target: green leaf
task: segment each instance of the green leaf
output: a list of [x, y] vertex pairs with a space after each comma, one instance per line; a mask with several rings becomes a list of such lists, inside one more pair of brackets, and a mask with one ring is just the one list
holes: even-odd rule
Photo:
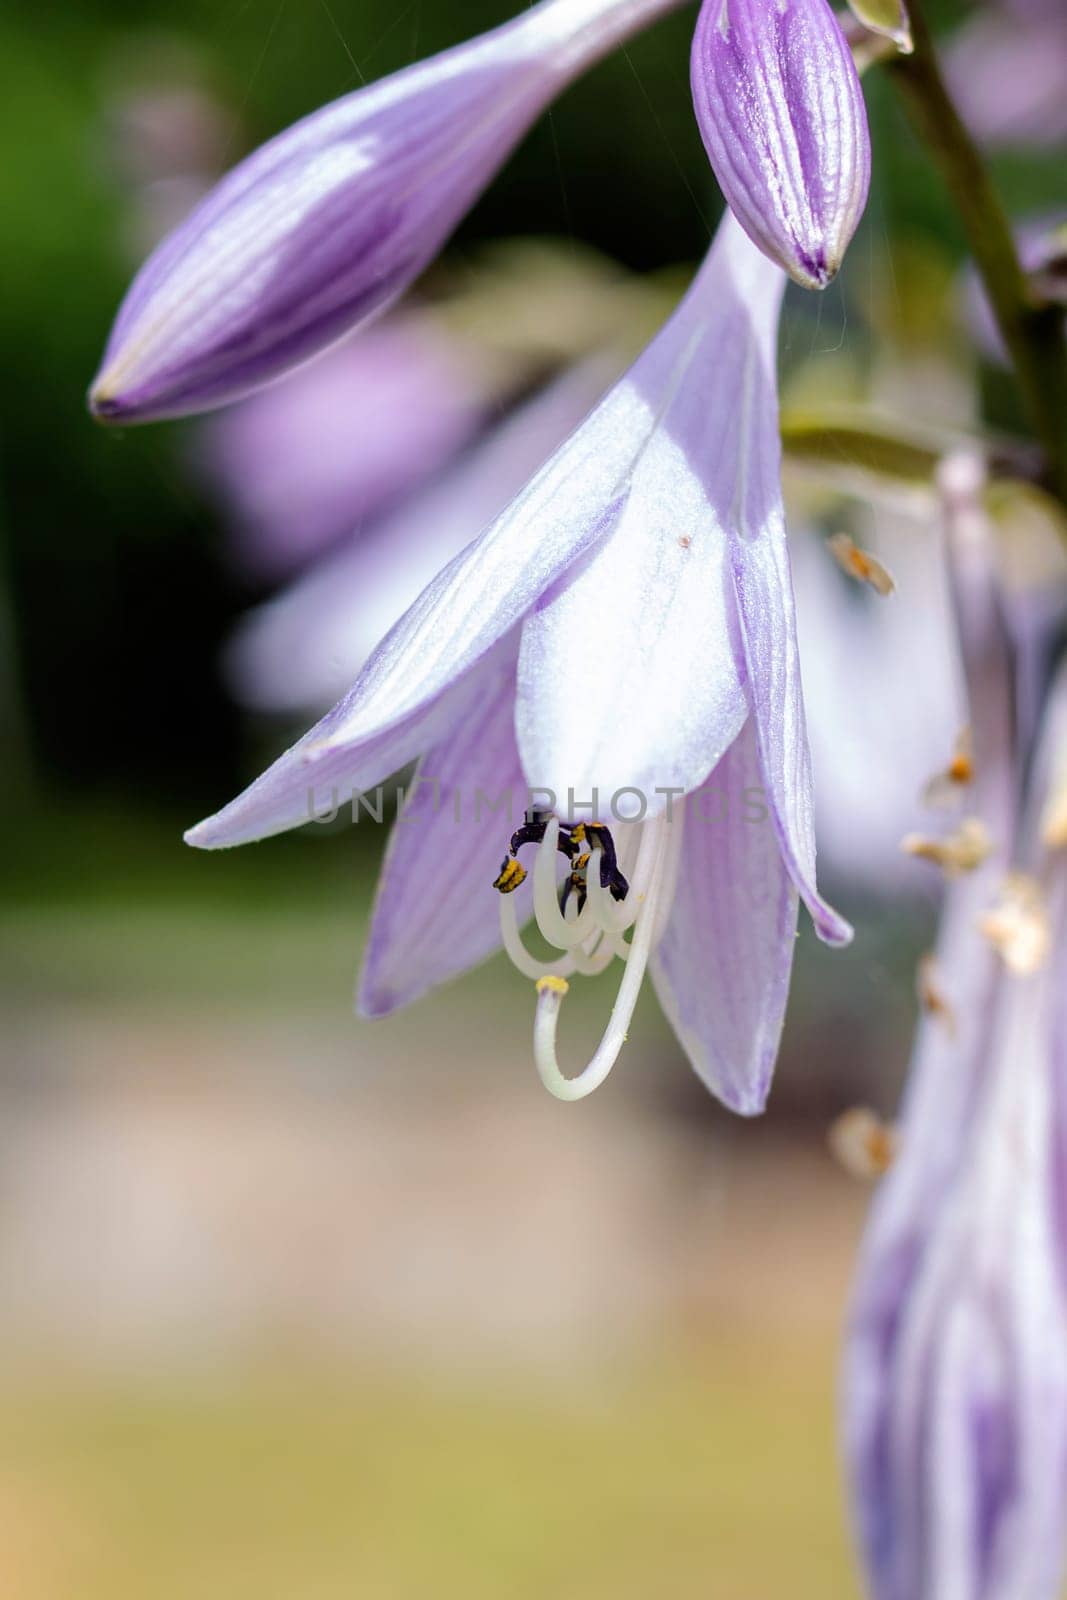
[[785, 412], [780, 420], [783, 448], [790, 459], [825, 470], [830, 477], [851, 479], [872, 477], [907, 486], [930, 487], [941, 456], [959, 440], [933, 439], [913, 433], [897, 422], [860, 413], [851, 407], [847, 414], [831, 410], [819, 412]]

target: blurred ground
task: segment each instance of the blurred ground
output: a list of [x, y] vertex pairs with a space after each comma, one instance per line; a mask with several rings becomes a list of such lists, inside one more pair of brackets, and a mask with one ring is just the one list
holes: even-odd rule
[[[346, 1008], [358, 931], [347, 886], [288, 905], [283, 876], [274, 909], [221, 903], [195, 917], [158, 891], [81, 899], [74, 891], [0, 915], [2, 1102], [0, 1106], [0, 1569], [18, 1600], [341, 1597], [516, 1596], [622, 1600], [650, 1593], [741, 1600], [854, 1593], [833, 1452], [833, 1372], [842, 1302], [866, 1193], [838, 1173], [823, 1150], [823, 1123], [741, 1123], [688, 1098], [688, 1078], [651, 1005], [644, 1007], [625, 1068], [592, 1101], [568, 1108], [545, 1097], [529, 1064], [526, 986], [496, 966], [388, 1025], [357, 1025]], [[576, 1015], [572, 1048], [595, 1019]]]
[[298, 1368], [228, 1371], [197, 1382], [73, 1383], [50, 1374], [4, 1395], [5, 1437], [0, 1452], [0, 1561], [19, 1600], [126, 1600], [135, 1596], [326, 1600], [357, 1595], [383, 1600], [424, 1600], [429, 1595], [542, 1600], [624, 1600], [652, 1594], [720, 1600], [768, 1600], [779, 1595], [834, 1597], [855, 1593], [835, 1498], [829, 1363], [821, 1341], [709, 1341], [699, 1355], [611, 1378], [591, 1393], [513, 1385], [445, 1386], [419, 1376]]

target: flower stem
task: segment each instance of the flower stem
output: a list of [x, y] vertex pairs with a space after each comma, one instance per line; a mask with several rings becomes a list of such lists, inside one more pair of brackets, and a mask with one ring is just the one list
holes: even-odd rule
[[938, 168], [956, 206], [1018, 380], [1029, 419], [1047, 457], [1049, 485], [1067, 504], [1067, 347], [1064, 342], [1062, 309], [1038, 302], [1021, 267], [1007, 217], [983, 159], [958, 114], [941, 73], [933, 43], [919, 0], [909, 0], [908, 6], [915, 53], [897, 57], [888, 67], [904, 98], [912, 122]]

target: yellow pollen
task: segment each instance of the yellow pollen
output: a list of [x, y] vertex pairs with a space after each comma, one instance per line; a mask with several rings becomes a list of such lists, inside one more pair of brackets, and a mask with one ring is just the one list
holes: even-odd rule
[[922, 797], [924, 805], [935, 808], [950, 804], [956, 799], [959, 790], [971, 784], [975, 774], [971, 733], [969, 728], [964, 728], [957, 739], [953, 755], [947, 767], [932, 777], [924, 788]]
[[1051, 928], [1040, 887], [1034, 879], [1024, 874], [1011, 874], [1005, 879], [998, 904], [979, 918], [978, 929], [998, 952], [1009, 970], [1020, 976], [1029, 976], [1039, 970], [1048, 958], [1051, 942]]
[[527, 877], [526, 870], [517, 859], [513, 858], [507, 861], [492, 886], [503, 894], [509, 894], [517, 890]]
[[565, 978], [549, 974], [536, 980], [536, 992], [540, 995], [548, 993], [564, 997], [569, 991], [569, 984]]
[[853, 1177], [869, 1181], [879, 1178], [887, 1172], [896, 1156], [899, 1142], [897, 1130], [868, 1108], [856, 1107], [845, 1112], [834, 1121], [828, 1132], [828, 1141], [831, 1151], [842, 1167]]
[[979, 818], [965, 818], [956, 832], [939, 839], [913, 833], [906, 836], [900, 844], [904, 853], [930, 862], [940, 867], [948, 878], [976, 869], [987, 859], [993, 848], [990, 834]]
[[893, 594], [896, 588], [895, 580], [884, 565], [873, 555], [859, 548], [847, 533], [840, 532], [828, 537], [827, 545], [842, 570], [852, 578], [867, 585], [882, 597], [887, 597]]

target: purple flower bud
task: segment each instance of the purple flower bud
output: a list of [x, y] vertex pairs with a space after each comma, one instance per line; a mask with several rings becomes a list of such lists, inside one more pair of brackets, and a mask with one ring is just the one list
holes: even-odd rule
[[697, 25], [692, 52], [692, 86], [697, 117], [708, 155], [726, 200], [753, 241], [806, 288], [824, 289], [837, 272], [866, 202], [870, 169], [869, 137], [861, 88], [849, 48], [826, 0], [705, 0]]
[[510, 24], [336, 101], [275, 138], [232, 171], [145, 264], [123, 303], [89, 399], [99, 420], [141, 421], [205, 410], [244, 395], [311, 357], [392, 303], [425, 267], [547, 103], [576, 75], [619, 41], [680, 0], [545, 0]]

